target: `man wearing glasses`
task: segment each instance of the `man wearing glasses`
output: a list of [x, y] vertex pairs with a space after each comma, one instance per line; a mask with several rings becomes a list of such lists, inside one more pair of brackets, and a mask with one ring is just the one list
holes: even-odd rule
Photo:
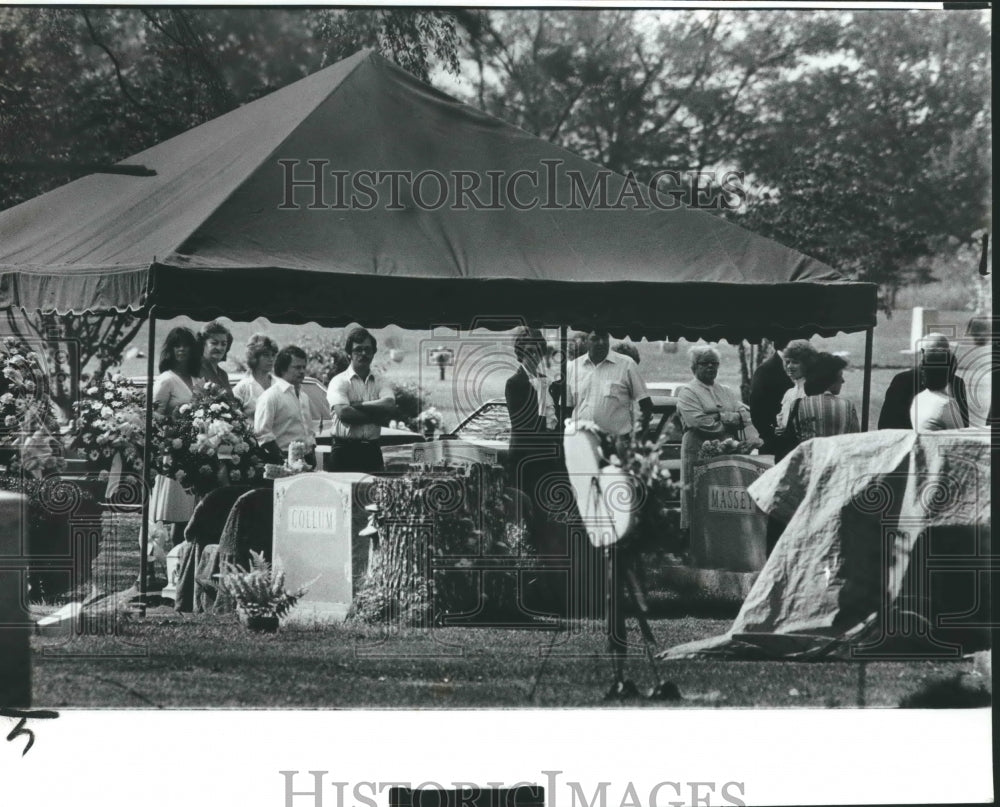
[[332, 446], [327, 466], [328, 471], [373, 473], [385, 469], [379, 442], [382, 424], [387, 422], [395, 412], [395, 400], [391, 388], [377, 379], [371, 369], [371, 364], [377, 349], [377, 341], [366, 329], [358, 327], [348, 333], [345, 347], [352, 360], [348, 369], [332, 378], [326, 395], [332, 411]]

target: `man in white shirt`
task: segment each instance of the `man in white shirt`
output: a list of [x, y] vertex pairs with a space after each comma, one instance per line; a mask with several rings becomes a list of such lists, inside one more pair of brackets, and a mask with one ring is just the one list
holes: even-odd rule
[[919, 433], [964, 428], [964, 421], [958, 402], [950, 395], [948, 387], [953, 373], [951, 365], [947, 360], [951, 357], [946, 355], [938, 364], [924, 364], [921, 369], [921, 383], [925, 385], [925, 389], [918, 393], [912, 401], [909, 412], [910, 419], [914, 429]]
[[306, 462], [315, 466], [314, 450], [316, 442], [308, 399], [301, 388], [306, 369], [306, 353], [300, 348], [293, 345], [279, 350], [274, 361], [274, 380], [270, 387], [262, 393], [256, 404], [254, 422], [254, 430], [261, 447], [272, 462], [281, 463], [286, 459], [288, 446], [295, 441], [304, 442], [306, 449]]
[[377, 349], [377, 343], [373, 335], [363, 328], [355, 328], [347, 336], [345, 348], [352, 360], [348, 369], [332, 378], [328, 386], [327, 399], [331, 407], [332, 445], [327, 467], [329, 471], [374, 473], [385, 469], [379, 442], [381, 427], [395, 414], [395, 399], [391, 388], [372, 373], [371, 364]]
[[640, 413], [639, 439], [645, 439], [652, 412], [652, 401], [635, 362], [632, 358], [610, 350], [609, 331], [598, 328], [588, 334], [587, 353], [570, 362], [567, 367], [566, 404], [571, 409], [573, 422], [592, 421], [604, 432], [617, 437], [629, 437], [634, 430], [634, 405], [638, 402]]

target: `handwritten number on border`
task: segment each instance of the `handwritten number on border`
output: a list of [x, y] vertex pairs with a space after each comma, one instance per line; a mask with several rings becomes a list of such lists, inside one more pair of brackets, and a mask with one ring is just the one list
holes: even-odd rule
[[17, 724], [5, 738], [10, 743], [20, 736], [27, 736], [27, 741], [22, 751], [23, 757], [35, 743], [35, 733], [26, 727], [28, 718], [39, 719], [53, 719], [59, 716], [59, 712], [48, 710], [28, 710], [5, 708], [0, 707], [0, 716], [18, 720]]

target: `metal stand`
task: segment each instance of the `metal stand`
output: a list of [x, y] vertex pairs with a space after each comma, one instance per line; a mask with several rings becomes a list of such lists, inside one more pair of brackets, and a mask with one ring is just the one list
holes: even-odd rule
[[[625, 599], [626, 589], [635, 606], [636, 616], [643, 639], [645, 655], [651, 666], [655, 684], [645, 696], [655, 700], [679, 700], [681, 696], [676, 685], [661, 678], [656, 657], [657, 644], [647, 619], [648, 607], [642, 587], [634, 568], [636, 554], [620, 547], [616, 541], [604, 547], [606, 574], [605, 595], [609, 653], [612, 659], [614, 681], [604, 700], [622, 700], [639, 697], [639, 692], [635, 684], [624, 677], [624, 666], [627, 653], [627, 630], [625, 620]], [[601, 496], [600, 482], [594, 477], [591, 490], [593, 496]]]

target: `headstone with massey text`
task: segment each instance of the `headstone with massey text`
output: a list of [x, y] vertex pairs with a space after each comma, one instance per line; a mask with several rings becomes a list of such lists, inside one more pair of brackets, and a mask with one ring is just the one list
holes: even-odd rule
[[288, 615], [288, 623], [310, 624], [344, 620], [368, 565], [369, 539], [358, 534], [367, 524], [367, 492], [373, 477], [360, 473], [334, 473], [314, 472], [275, 480], [273, 546], [275, 565], [285, 571], [285, 586], [290, 592], [308, 583], [308, 592]]
[[705, 569], [723, 569], [742, 572], [757, 572], [763, 567], [767, 557], [766, 544], [767, 518], [747, 493], [747, 487], [769, 468], [773, 466], [773, 457], [768, 455], [758, 456], [726, 455], [695, 463], [693, 476], [694, 502], [691, 518], [691, 552], [696, 566]]

